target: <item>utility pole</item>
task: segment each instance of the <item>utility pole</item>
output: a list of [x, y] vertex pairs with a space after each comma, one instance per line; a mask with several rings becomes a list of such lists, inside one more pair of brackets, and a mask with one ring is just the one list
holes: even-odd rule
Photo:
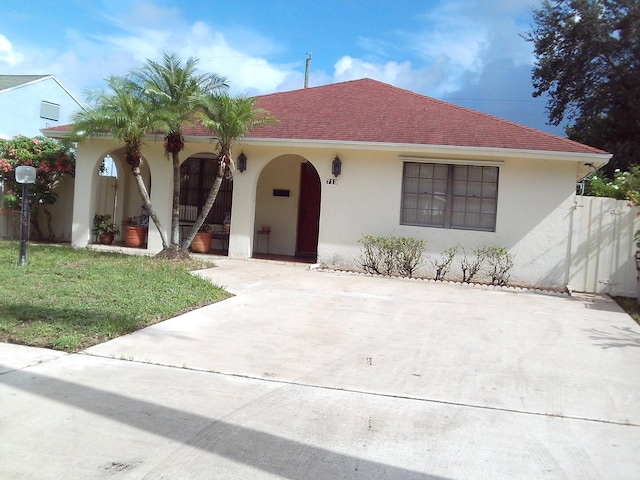
[[312, 55], [312, 53], [307, 53], [306, 64], [305, 69], [304, 88], [308, 88], [308, 84], [310, 72], [310, 66]]

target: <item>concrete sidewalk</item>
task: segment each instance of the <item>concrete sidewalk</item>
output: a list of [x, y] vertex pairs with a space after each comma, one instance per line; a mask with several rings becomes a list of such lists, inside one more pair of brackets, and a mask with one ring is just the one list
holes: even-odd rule
[[0, 348], [0, 478], [189, 478], [390, 479], [637, 478], [640, 471], [640, 328], [608, 298], [553, 296], [478, 287], [310, 271], [308, 267], [221, 259], [217, 268], [199, 273], [237, 296], [73, 355], [1, 344]]

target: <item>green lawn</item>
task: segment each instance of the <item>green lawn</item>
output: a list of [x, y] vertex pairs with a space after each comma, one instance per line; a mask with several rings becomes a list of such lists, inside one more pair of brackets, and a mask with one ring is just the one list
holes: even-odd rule
[[19, 242], [0, 241], [0, 280], [2, 287], [0, 298], [0, 341], [73, 352], [131, 332], [196, 308], [228, 298], [229, 294], [207, 281], [191, 275], [190, 271], [212, 267], [212, 263], [193, 260], [188, 262], [174, 262], [148, 257], [72, 249], [66, 246], [28, 244], [28, 265], [18, 266]]

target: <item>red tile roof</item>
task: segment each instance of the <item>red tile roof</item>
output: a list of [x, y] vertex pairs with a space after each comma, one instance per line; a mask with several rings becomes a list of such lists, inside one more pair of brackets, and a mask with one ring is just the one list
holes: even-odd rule
[[[361, 79], [323, 86], [259, 96], [257, 103], [277, 118], [281, 123], [253, 129], [246, 138], [346, 141], [496, 148], [595, 154], [602, 154], [606, 152], [561, 137], [422, 95], [371, 79]], [[192, 127], [185, 130], [186, 135], [209, 136], [202, 128]]]

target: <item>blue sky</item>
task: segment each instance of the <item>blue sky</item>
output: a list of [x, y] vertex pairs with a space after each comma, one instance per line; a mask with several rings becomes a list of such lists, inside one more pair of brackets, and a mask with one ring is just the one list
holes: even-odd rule
[[0, 4], [0, 74], [53, 74], [82, 101], [86, 88], [102, 87], [105, 76], [123, 74], [150, 58], [157, 60], [168, 49], [184, 57], [199, 57], [201, 70], [218, 73], [228, 78], [232, 93], [242, 92], [252, 95], [303, 88], [306, 54], [312, 53], [309, 85], [314, 86], [368, 77], [557, 134], [563, 134], [562, 128], [546, 126], [545, 100], [532, 98], [531, 71], [534, 60], [532, 45], [520, 37], [532, 26], [531, 8], [539, 5], [541, 0], [313, 0], [181, 0], [138, 1], [134, 0], [28, 0], [3, 0]]

